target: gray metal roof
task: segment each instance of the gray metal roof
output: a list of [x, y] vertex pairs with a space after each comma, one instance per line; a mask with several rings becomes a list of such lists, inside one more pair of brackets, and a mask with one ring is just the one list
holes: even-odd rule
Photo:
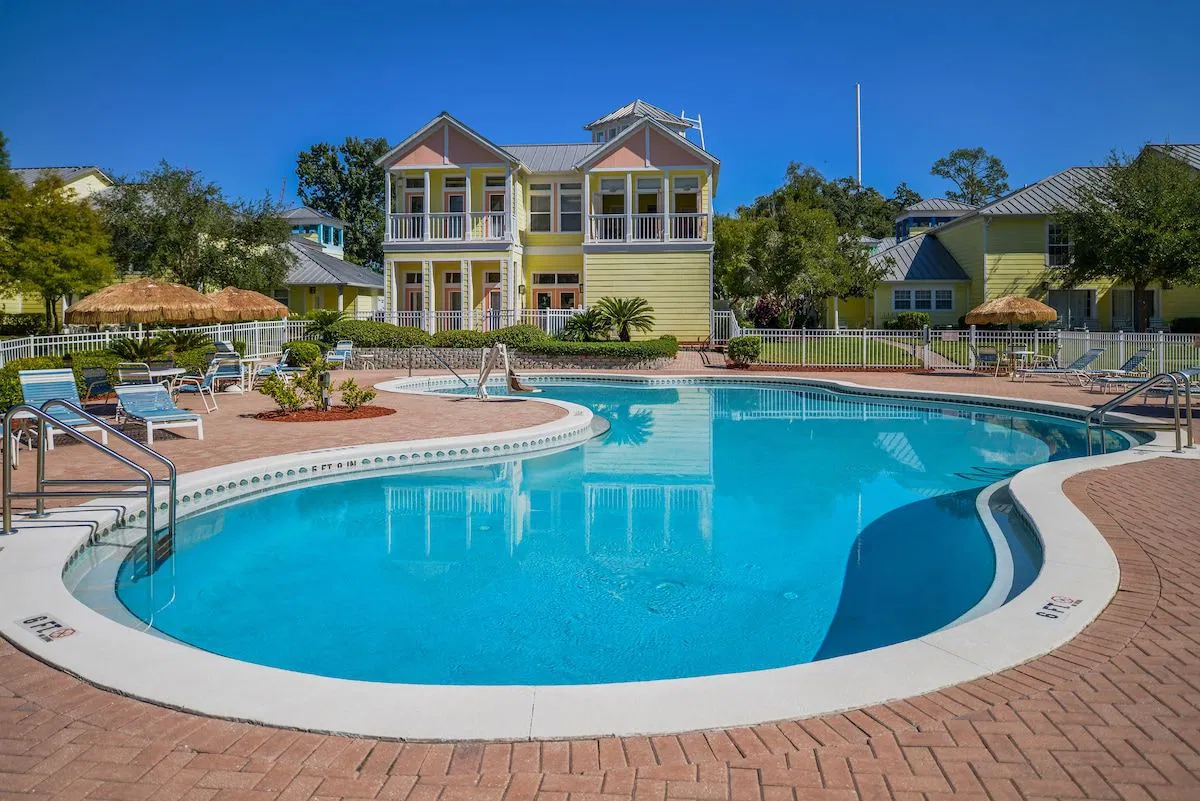
[[[968, 280], [966, 273], [945, 247], [934, 237], [922, 232], [870, 257], [871, 264], [883, 264], [888, 266], [889, 271], [882, 280], [887, 281], [922, 280]], [[889, 259], [895, 263], [889, 264]]]
[[371, 270], [336, 257], [323, 251], [318, 244], [300, 236], [293, 235], [285, 245], [296, 257], [296, 264], [289, 271], [284, 283], [291, 285], [340, 285], [382, 290], [384, 285], [383, 276]]
[[280, 216], [284, 219], [294, 224], [330, 224], [345, 227], [346, 223], [338, 218], [305, 206], [301, 206], [284, 211]]
[[671, 126], [689, 128], [694, 127], [692, 123], [663, 109], [638, 99], [629, 103], [603, 116], [584, 126], [585, 131], [611, 122], [627, 118], [631, 116], [646, 117]]
[[573, 170], [575, 164], [599, 148], [603, 147], [603, 143], [573, 143], [569, 144], [546, 144], [502, 145], [503, 150], [513, 155], [533, 173], [568, 172]]
[[111, 185], [113, 181], [97, 167], [93, 165], [85, 165], [83, 166], [70, 166], [15, 168], [11, 171], [16, 173], [27, 186], [31, 186], [44, 175], [55, 175], [61, 179], [65, 185], [91, 173], [96, 173], [105, 181]]
[[952, 212], [963, 213], [976, 209], [975, 205], [945, 198], [930, 198], [918, 202], [912, 205], [905, 207], [904, 212]]
[[1015, 191], [978, 209], [979, 214], [991, 216], [1000, 215], [1039, 215], [1050, 214], [1059, 206], [1069, 207], [1074, 204], [1075, 191], [1078, 187], [1098, 179], [1105, 167], [1071, 167], [1038, 182]]
[[1148, 145], [1148, 147], [1161, 151], [1181, 160], [1185, 162], [1195, 169], [1200, 170], [1200, 144], [1169, 144], [1154, 144]]

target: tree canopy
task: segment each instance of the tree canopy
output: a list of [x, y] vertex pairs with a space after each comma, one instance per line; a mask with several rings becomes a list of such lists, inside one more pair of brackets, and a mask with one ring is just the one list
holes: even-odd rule
[[5, 197], [0, 200], [0, 285], [39, 293], [43, 300], [48, 330], [54, 331], [59, 328], [59, 304], [65, 295], [89, 292], [110, 282], [115, 275], [114, 264], [109, 254], [110, 241], [100, 217], [89, 204], [76, 200], [57, 176], [46, 175], [29, 187], [19, 180], [7, 187]]
[[143, 172], [136, 182], [123, 182], [95, 198], [112, 238], [114, 257], [123, 270], [170, 280], [200, 289], [230, 286], [268, 292], [282, 283], [295, 258], [282, 246], [290, 235], [290, 227], [268, 198], [256, 203], [226, 199], [217, 185], [204, 180], [198, 171], [170, 166], [164, 160], [156, 170]]
[[1112, 280], [1130, 285], [1134, 290], [1134, 327], [1141, 332], [1147, 328], [1150, 312], [1146, 290], [1156, 284], [1165, 289], [1177, 284], [1200, 285], [1200, 172], [1167, 152], [1148, 148], [1135, 158], [1111, 155], [1104, 169], [1093, 170], [1093, 179], [1076, 187], [1071, 203], [1055, 208], [1054, 221], [1070, 246], [1068, 263], [1052, 268], [1065, 286], [1099, 280]]
[[7, 148], [7, 139], [1, 131], [0, 133], [0, 199], [6, 198], [20, 181], [16, 174], [12, 172], [10, 157]]
[[946, 179], [954, 183], [958, 190], [945, 193], [947, 198], [977, 206], [999, 197], [1009, 191], [1007, 170], [999, 158], [979, 147], [975, 148], [961, 148], [953, 150], [947, 155], [935, 161], [930, 170], [932, 175]]
[[373, 163], [389, 149], [385, 139], [348, 137], [342, 144], [320, 143], [298, 154], [296, 171], [299, 181], [299, 194], [303, 203], [316, 210], [337, 217], [346, 223], [344, 246], [345, 257], [351, 261], [381, 270], [383, 261], [382, 244], [384, 228], [385, 172]]

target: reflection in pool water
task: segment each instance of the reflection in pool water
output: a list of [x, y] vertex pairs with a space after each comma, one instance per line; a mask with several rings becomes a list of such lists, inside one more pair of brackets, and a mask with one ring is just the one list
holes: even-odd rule
[[[119, 579], [118, 594], [129, 609], [172, 637], [234, 658], [329, 676], [396, 682], [480, 684], [592, 683], [705, 675], [790, 665], [898, 642], [948, 625], [973, 607], [990, 590], [996, 554], [973, 508], [979, 489], [1028, 465], [1086, 453], [1083, 428], [1075, 422], [982, 409], [863, 398], [818, 390], [690, 386], [650, 388], [592, 385], [546, 386], [546, 395], [587, 405], [612, 425], [606, 435], [580, 446], [542, 457], [422, 473], [395, 474], [293, 489], [198, 515], [181, 523], [173, 585], [156, 580], [156, 599], [127, 562]], [[168, 591], [176, 600], [160, 610]]]

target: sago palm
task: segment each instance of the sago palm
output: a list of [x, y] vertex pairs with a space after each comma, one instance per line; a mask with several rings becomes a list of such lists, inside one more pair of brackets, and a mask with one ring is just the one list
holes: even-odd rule
[[585, 342], [602, 340], [607, 339], [611, 326], [606, 318], [596, 309], [588, 309], [588, 310], [574, 314], [566, 319], [558, 336], [561, 340]]
[[654, 324], [653, 309], [645, 299], [640, 297], [626, 298], [605, 297], [600, 299], [595, 308], [605, 317], [610, 326], [617, 328], [619, 340], [630, 341], [631, 329], [643, 332], [650, 331]]
[[330, 329], [339, 322], [347, 318], [346, 313], [335, 309], [317, 309], [308, 313], [307, 318], [309, 322], [308, 332], [315, 335], [317, 339], [326, 344], [333, 344], [333, 335]]
[[111, 341], [108, 346], [108, 350], [119, 358], [129, 362], [144, 362], [161, 359], [167, 354], [169, 348], [168, 344], [158, 337], [135, 338], [131, 337], [121, 337]]

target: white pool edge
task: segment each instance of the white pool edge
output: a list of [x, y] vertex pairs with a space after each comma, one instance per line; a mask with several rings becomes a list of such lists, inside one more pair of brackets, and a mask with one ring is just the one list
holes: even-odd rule
[[[22, 650], [100, 687], [163, 705], [212, 716], [305, 730], [420, 740], [510, 740], [644, 734], [718, 728], [816, 716], [919, 695], [994, 673], [1041, 656], [1068, 642], [1104, 609], [1120, 582], [1117, 560], [1101, 534], [1062, 492], [1062, 482], [1081, 472], [1170, 454], [1170, 446], [1164, 437], [1119, 453], [1042, 464], [1012, 478], [1010, 492], [1042, 541], [1046, 562], [1031, 587], [1008, 604], [974, 619], [907, 642], [828, 660], [769, 670], [688, 679], [595, 685], [512, 687], [403, 685], [343, 680], [285, 671], [226, 658], [128, 628], [90, 609], [72, 595], [62, 580], [66, 564], [80, 553], [93, 530], [113, 524], [112, 501], [57, 511], [47, 520], [22, 522], [17, 534], [0, 539], [0, 632]], [[591, 437], [591, 412], [575, 405], [538, 398], [569, 409], [566, 418], [519, 431], [401, 443], [349, 446], [254, 460], [197, 471], [180, 477], [181, 512], [197, 510], [285, 483], [333, 480], [401, 466], [400, 455], [413, 467], [516, 457], [570, 446]], [[534, 376], [572, 380], [607, 379], [653, 386], [716, 382], [732, 384], [818, 386], [889, 398], [954, 402], [1078, 417], [1087, 407], [958, 393], [893, 390], [824, 379], [777, 376], [735, 378], [707, 375], [656, 377], [593, 372]], [[19, 622], [41, 615], [77, 630], [72, 636], [44, 641]], [[413, 378], [378, 385], [389, 391], [424, 391], [439, 383], [438, 378]], [[1079, 600], [1063, 613], [1046, 611], [1055, 598]]]

